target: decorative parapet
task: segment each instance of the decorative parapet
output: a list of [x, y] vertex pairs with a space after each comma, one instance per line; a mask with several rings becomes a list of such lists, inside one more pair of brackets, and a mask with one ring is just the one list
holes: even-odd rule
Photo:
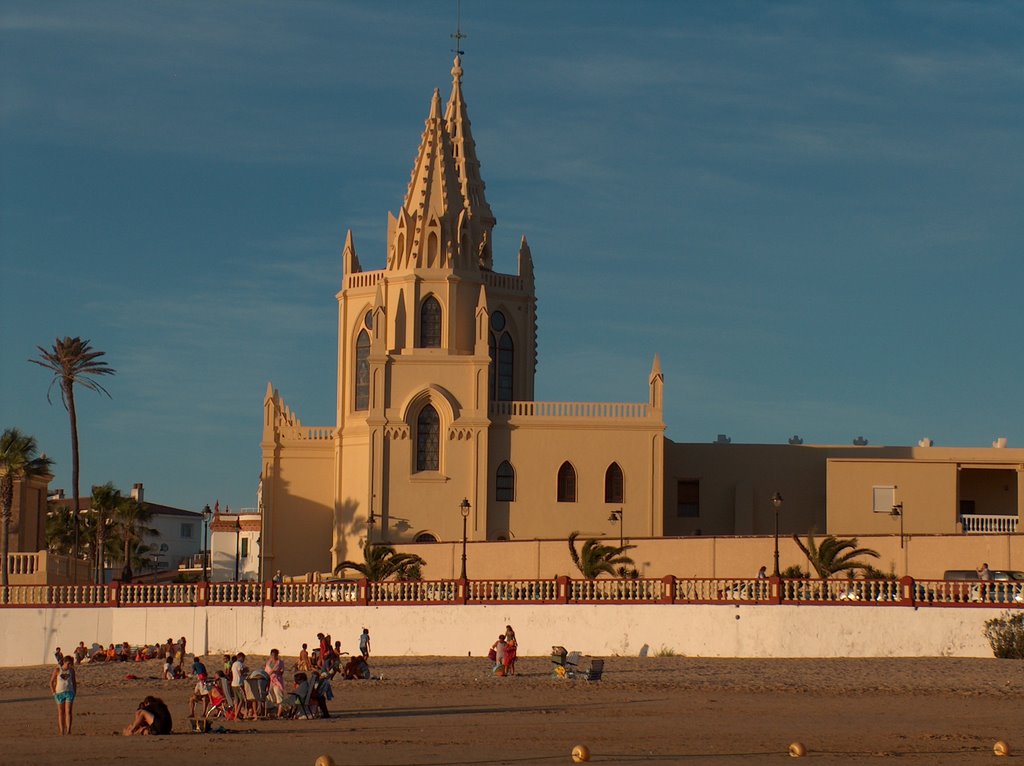
[[345, 289], [371, 288], [376, 286], [379, 281], [383, 278], [385, 271], [380, 270], [376, 271], [360, 272], [346, 275], [345, 280]]
[[989, 608], [1024, 609], [1024, 584], [1013, 581], [943, 581], [902, 578], [898, 580], [750, 578], [679, 578], [669, 575], [663, 578], [574, 580], [564, 576], [553, 579], [523, 580], [464, 580], [290, 583], [229, 582], [173, 584], [10, 586], [0, 590], [0, 608], [131, 607], [145, 606], [178, 607], [229, 605], [276, 606], [391, 606], [437, 604], [657, 604], [674, 605], [703, 604], [772, 606], [780, 604], [817, 606]]
[[521, 418], [526, 417], [628, 420], [649, 419], [654, 412], [648, 403], [619, 403], [569, 402], [499, 401], [490, 403], [490, 412], [492, 416]]
[[488, 286], [498, 289], [522, 292], [526, 290], [526, 284], [524, 278], [519, 276], [484, 271], [482, 273], [484, 281]]

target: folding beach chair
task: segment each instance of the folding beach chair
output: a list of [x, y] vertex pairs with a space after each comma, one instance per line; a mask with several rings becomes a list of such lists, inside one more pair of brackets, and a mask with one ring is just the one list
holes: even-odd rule
[[588, 681], [599, 681], [602, 677], [605, 660], [601, 659], [591, 659], [590, 668], [580, 675]]
[[222, 678], [219, 683], [212, 684], [210, 691], [210, 706], [206, 713], [206, 718], [211, 719], [222, 717], [232, 721], [236, 716], [231, 697], [230, 687], [226, 678]]

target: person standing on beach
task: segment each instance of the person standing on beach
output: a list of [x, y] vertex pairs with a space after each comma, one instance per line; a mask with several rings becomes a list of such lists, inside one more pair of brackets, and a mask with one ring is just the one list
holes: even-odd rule
[[364, 661], [368, 659], [370, 652], [370, 637], [368, 629], [364, 627], [359, 638], [359, 649]]
[[50, 687], [57, 705], [58, 730], [60, 735], [70, 735], [73, 717], [73, 704], [77, 689], [77, 680], [74, 665], [74, 659], [73, 655], [63, 656], [61, 666], [54, 669], [50, 681]]
[[276, 706], [280, 707], [285, 697], [285, 691], [283, 679], [285, 667], [284, 661], [280, 659], [279, 650], [275, 648], [271, 650], [270, 656], [265, 665], [264, 669], [269, 677], [269, 696], [271, 700]]
[[245, 657], [244, 653], [239, 653], [231, 665], [231, 685], [232, 699], [236, 715], [240, 717], [244, 711], [245, 703], [244, 687], [243, 687], [245, 672]]
[[296, 668], [297, 671], [302, 671], [309, 672], [312, 668], [308, 651], [308, 645], [303, 642], [302, 647], [297, 659]]
[[510, 625], [506, 625], [505, 640], [506, 644], [505, 651], [504, 664], [505, 676], [515, 675], [515, 663], [517, 655], [517, 642], [514, 630]]

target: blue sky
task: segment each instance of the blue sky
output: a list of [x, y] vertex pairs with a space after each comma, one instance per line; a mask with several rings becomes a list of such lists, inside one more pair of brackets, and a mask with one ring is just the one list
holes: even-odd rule
[[[809, 443], [845, 443], [862, 434], [874, 444], [912, 444], [925, 435], [944, 445], [989, 445], [997, 435], [1024, 447], [1024, 417], [1020, 405], [1024, 215], [1024, 8], [1018, 2], [536, 2], [494, 3], [463, 3], [465, 90], [491, 206], [496, 214], [495, 269], [513, 272], [519, 236], [528, 235], [537, 267], [540, 344], [538, 400], [644, 401], [652, 356], [660, 352], [665, 373], [668, 436], [678, 441], [782, 442], [797, 433]], [[400, 206], [434, 86], [449, 92], [454, 2], [15, 2], [0, 8], [0, 424], [30, 431], [57, 462], [54, 486], [70, 487], [68, 424], [63, 408], [46, 404], [47, 373], [24, 361], [60, 334], [88, 337], [119, 371], [107, 384], [113, 399], [79, 393], [83, 484], [144, 482], [153, 501], [197, 509], [216, 500], [235, 507], [255, 504], [263, 394], [270, 379], [307, 425], [331, 425], [334, 408], [336, 293], [345, 231], [351, 226], [364, 268], [383, 267], [387, 212]]]

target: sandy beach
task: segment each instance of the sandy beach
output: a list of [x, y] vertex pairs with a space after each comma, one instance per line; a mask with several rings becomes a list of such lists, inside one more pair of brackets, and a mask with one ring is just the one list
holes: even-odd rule
[[[73, 735], [57, 736], [55, 708], [47, 686], [51, 667], [0, 669], [0, 707], [6, 725], [0, 731], [0, 761], [9, 764], [223, 764], [311, 766], [318, 755], [328, 753], [340, 764], [378, 765], [569, 763], [572, 746], [582, 742], [592, 750], [592, 763], [738, 764], [790, 761], [786, 749], [792, 741], [803, 741], [814, 764], [864, 763], [897, 757], [904, 763], [967, 764], [990, 762], [993, 743], [1001, 738], [1024, 751], [1020, 706], [1024, 685], [1024, 663], [987, 659], [712, 660], [677, 657], [608, 657], [604, 679], [595, 683], [554, 678], [547, 658], [521, 658], [516, 678], [492, 677], [487, 660], [477, 659], [372, 657], [372, 672], [383, 680], [336, 682], [330, 720], [216, 721], [223, 733], [189, 734], [187, 701], [194, 682], [159, 680], [159, 662], [80, 666]], [[148, 738], [119, 736], [143, 695], [162, 696], [174, 714], [175, 736]]]

